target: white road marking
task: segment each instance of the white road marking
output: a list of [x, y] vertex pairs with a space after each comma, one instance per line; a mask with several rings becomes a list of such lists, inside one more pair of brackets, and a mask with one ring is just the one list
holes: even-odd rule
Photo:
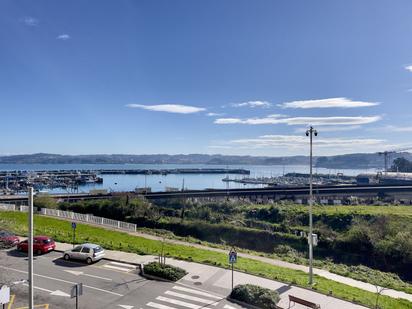
[[134, 308], [134, 306], [126, 305], [117, 305], [120, 307], [126, 309], [130, 309]]
[[100, 279], [108, 281], [112, 281], [112, 279], [110, 278], [103, 277], [87, 274], [81, 271], [68, 270], [64, 270], [64, 271], [72, 274], [78, 276], [80, 275], [89, 277], [94, 278]]
[[152, 302], [147, 303], [147, 306], [159, 309], [176, 309], [175, 307], [171, 307], [169, 306], [156, 303]]
[[[73, 282], [61, 279], [51, 277], [43, 275], [38, 274], [34, 274], [34, 276], [36, 276], [48, 279], [66, 283], [73, 285], [78, 284], [75, 282]], [[118, 296], [123, 297], [124, 295], [110, 291], [102, 289], [87, 285], [83, 285], [83, 287], [84, 287], [95, 290], [110, 294]], [[17, 272], [21, 273], [28, 274], [28, 272], [17, 269], [7, 267], [3, 266], [0, 265], [0, 269], [1, 268]]]
[[218, 303], [218, 302], [211, 300], [209, 300], [193, 296], [191, 296], [184, 294], [178, 293], [171, 291], [166, 291], [165, 294], [181, 298], [197, 302], [210, 305], [216, 306]]
[[112, 261], [108, 264], [112, 264], [118, 266], [130, 268], [134, 270], [137, 268], [136, 266], [128, 264], [117, 262]]
[[204, 308], [204, 306], [194, 305], [196, 304], [189, 303], [174, 299], [161, 296], [160, 296], [155, 299], [165, 302], [166, 302], [177, 305], [182, 306], [193, 309], [197, 309]]
[[112, 269], [119, 270], [123, 272], [129, 272], [133, 270], [129, 268], [127, 268], [119, 267], [110, 265], [108, 264], [106, 264], [101, 267]]
[[207, 297], [220, 300], [225, 297], [221, 297], [204, 292], [197, 290], [184, 287], [179, 286], [175, 286], [172, 288], [180, 291], [187, 292], [193, 294], [195, 294]]
[[[49, 293], [51, 295], [57, 296], [70, 297], [70, 295], [62, 291], [58, 290], [53, 291], [43, 288], [35, 286], [33, 286], [34, 289], [41, 290], [41, 291]], [[29, 287], [29, 285], [25, 283], [23, 285], [27, 287]]]
[[66, 297], [70, 297], [70, 295], [62, 291], [58, 290], [57, 290], [53, 292], [52, 291], [51, 295], [60, 296]]
[[229, 305], [225, 305], [224, 308], [225, 309], [238, 309], [234, 307]]

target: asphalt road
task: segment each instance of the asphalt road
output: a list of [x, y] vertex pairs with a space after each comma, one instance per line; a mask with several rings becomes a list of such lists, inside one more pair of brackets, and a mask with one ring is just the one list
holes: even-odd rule
[[[228, 309], [242, 308], [229, 302], [221, 295], [215, 291], [208, 291], [180, 283], [159, 282], [145, 279], [138, 274], [138, 270], [132, 265], [103, 260], [90, 266], [82, 262], [64, 261], [61, 253], [54, 252], [39, 256], [35, 256], [34, 267], [34, 291], [36, 308], [75, 308], [75, 299], [70, 298], [71, 287], [77, 283], [83, 283], [83, 294], [79, 299], [79, 308], [96, 309], [106, 308], [145, 309], [201, 309], [205, 308]], [[13, 250], [0, 250], [0, 283], [5, 283], [10, 286], [15, 282], [27, 278], [27, 258], [26, 254]], [[28, 286], [23, 283], [18, 283], [11, 288], [12, 302], [7, 309], [20, 309], [27, 308]]]

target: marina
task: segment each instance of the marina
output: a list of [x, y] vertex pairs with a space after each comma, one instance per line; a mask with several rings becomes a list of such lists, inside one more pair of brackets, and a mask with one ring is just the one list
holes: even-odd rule
[[177, 168], [173, 169], [107, 169], [85, 170], [26, 170], [0, 171], [0, 189], [3, 194], [11, 194], [23, 191], [29, 186], [33, 186], [36, 191], [60, 189], [70, 192], [78, 192], [80, 186], [99, 184], [103, 184], [104, 181], [101, 175], [161, 175], [165, 176], [171, 174], [234, 174], [249, 175], [251, 171], [244, 169], [201, 168]]

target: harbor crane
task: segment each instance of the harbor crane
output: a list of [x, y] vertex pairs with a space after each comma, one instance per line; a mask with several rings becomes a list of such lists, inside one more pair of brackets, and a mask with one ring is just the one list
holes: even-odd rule
[[380, 155], [383, 155], [384, 157], [384, 169], [385, 175], [388, 171], [388, 166], [391, 153], [392, 154], [405, 151], [412, 149], [412, 146], [409, 147], [392, 150], [384, 151], [380, 152], [376, 152]]

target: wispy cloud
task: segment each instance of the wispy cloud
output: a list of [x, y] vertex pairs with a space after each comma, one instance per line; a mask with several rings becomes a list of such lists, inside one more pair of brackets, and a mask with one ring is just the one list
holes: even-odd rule
[[159, 112], [166, 112], [171, 113], [188, 114], [195, 113], [205, 111], [206, 109], [201, 107], [197, 107], [184, 105], [174, 104], [149, 105], [135, 104], [127, 104], [126, 107], [133, 108], [135, 108], [147, 110]]
[[245, 119], [237, 118], [219, 118], [215, 119], [214, 124], [243, 124], [252, 125], [275, 124], [300, 125], [318, 125], [322, 126], [343, 125], [358, 125], [372, 123], [380, 120], [382, 116], [364, 116], [346, 117], [342, 116], [330, 117], [293, 117], [283, 118], [282, 115], [271, 115], [261, 118], [249, 118]]
[[409, 66], [405, 66], [405, 69], [410, 72], [412, 72], [412, 65], [407, 65]]
[[220, 113], [210, 112], [206, 114], [206, 116], [213, 117], [219, 117], [224, 115], [224, 113]]
[[[353, 125], [351, 126], [317, 126], [316, 129], [319, 132], [334, 132], [347, 131], [356, 130], [362, 128], [360, 125]], [[303, 128], [298, 128], [293, 131], [296, 133], [304, 133], [307, 131], [308, 127], [301, 127]]]
[[243, 107], [260, 108], [267, 108], [271, 107], [271, 103], [267, 101], [246, 101], [248, 102], [234, 103], [230, 104], [230, 106], [235, 107]]
[[[237, 139], [229, 141], [229, 144], [233, 144], [245, 146], [251, 148], [279, 147], [289, 147], [298, 148], [307, 147], [308, 143], [308, 138], [303, 135], [262, 135], [257, 138], [245, 139]], [[375, 145], [381, 145], [386, 141], [379, 139], [373, 139], [357, 138], [353, 139], [343, 138], [317, 138], [313, 141], [316, 143], [316, 147], [352, 147], [358, 145]]]
[[329, 98], [325, 99], [307, 100], [287, 102], [277, 105], [282, 108], [304, 109], [319, 108], [349, 108], [366, 107], [379, 105], [380, 103], [375, 102], [353, 101], [349, 99], [342, 97], [336, 98]]
[[385, 131], [398, 132], [412, 132], [412, 126], [397, 126], [389, 125], [384, 128]]
[[25, 17], [20, 19], [20, 22], [24, 23], [27, 26], [37, 26], [39, 24], [39, 20], [33, 17], [27, 16]]
[[72, 37], [70, 35], [66, 34], [61, 34], [56, 37], [56, 39], [60, 40], [65, 40], [63, 41], [68, 40]]

